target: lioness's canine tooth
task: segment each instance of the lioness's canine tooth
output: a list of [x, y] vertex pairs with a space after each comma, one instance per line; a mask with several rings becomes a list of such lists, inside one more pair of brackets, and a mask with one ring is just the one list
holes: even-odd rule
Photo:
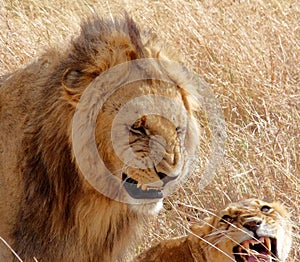
[[265, 241], [265, 245], [270, 252], [271, 250], [271, 241], [269, 237], [265, 237], [264, 241], [265, 239], [264, 243]]
[[243, 247], [247, 250], [249, 250], [249, 241], [245, 241], [243, 244]]

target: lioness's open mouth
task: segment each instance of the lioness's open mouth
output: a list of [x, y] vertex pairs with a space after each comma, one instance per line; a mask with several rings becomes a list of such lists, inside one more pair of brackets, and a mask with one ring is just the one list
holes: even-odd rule
[[276, 239], [268, 237], [262, 237], [258, 239], [259, 240], [253, 239], [247, 240], [234, 247], [233, 250], [234, 255], [237, 262], [269, 262], [278, 261], [277, 255], [276, 240]]
[[150, 187], [146, 185], [139, 185], [137, 181], [131, 178], [124, 173], [122, 175], [122, 179], [125, 183], [124, 182], [124, 186], [129, 195], [133, 198], [138, 199], [150, 199], [163, 198], [163, 193], [162, 188]]

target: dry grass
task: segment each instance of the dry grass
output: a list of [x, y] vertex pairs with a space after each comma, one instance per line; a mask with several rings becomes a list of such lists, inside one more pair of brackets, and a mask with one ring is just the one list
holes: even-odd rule
[[[184, 234], [189, 220], [193, 221], [203, 218], [205, 213], [195, 209], [196, 206], [210, 211], [217, 210], [228, 202], [250, 197], [257, 197], [273, 201], [278, 200], [286, 204], [290, 209], [295, 226], [295, 239], [290, 261], [300, 260], [300, 239], [299, 235], [300, 211], [300, 75], [300, 2], [296, 0], [224, 1], [197, 1], [187, 0], [169, 1], [165, 0], [157, 1], [94, 1], [90, 0], [70, 1], [60, 0], [32, 1], [0, 0], [0, 73], [4, 74], [28, 63], [44, 48], [65, 41], [77, 30], [80, 19], [94, 12], [109, 17], [126, 9], [145, 28], [152, 28], [163, 40], [179, 50], [183, 55], [186, 65], [200, 75], [210, 84], [223, 108], [227, 126], [228, 136], [224, 161], [213, 181], [203, 190], [198, 190], [197, 183], [204, 167], [200, 166], [192, 180], [166, 201], [166, 210], [148, 227], [142, 248], [168, 237]], [[200, 159], [204, 158], [205, 146], [200, 151]]]

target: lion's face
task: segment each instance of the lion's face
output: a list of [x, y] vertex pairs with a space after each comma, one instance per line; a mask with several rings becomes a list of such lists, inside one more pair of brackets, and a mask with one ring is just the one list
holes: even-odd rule
[[208, 244], [203, 241], [198, 242], [206, 254], [207, 261], [224, 261], [251, 262], [260, 261], [264, 262], [279, 261], [285, 261], [291, 248], [292, 237], [291, 236], [291, 223], [287, 212], [281, 204], [277, 203], [269, 203], [255, 199], [249, 199], [249, 200], [233, 203], [220, 212], [218, 217], [211, 217], [207, 219], [208, 225], [200, 227], [196, 226], [191, 228], [193, 232], [211, 244]]
[[[111, 174], [118, 178], [120, 182], [119, 188], [113, 188], [117, 193], [116, 200], [120, 197], [124, 198], [130, 203], [140, 201], [150, 210], [159, 206], [163, 197], [171, 191], [174, 185], [184, 178], [189, 169], [190, 161], [198, 144], [198, 134], [195, 121], [190, 110], [187, 96], [181, 88], [164, 83], [152, 81], [129, 84], [118, 90], [105, 102], [98, 116], [95, 135], [98, 149], [100, 155]], [[142, 210], [141, 205], [133, 205], [138, 211]]]

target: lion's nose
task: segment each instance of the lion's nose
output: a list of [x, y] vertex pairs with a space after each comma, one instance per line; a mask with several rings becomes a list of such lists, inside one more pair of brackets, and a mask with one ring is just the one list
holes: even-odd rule
[[244, 227], [250, 231], [254, 232], [252, 233], [256, 233], [256, 232], [260, 226], [262, 222], [261, 220], [254, 219], [249, 221], [248, 221], [243, 224]]

